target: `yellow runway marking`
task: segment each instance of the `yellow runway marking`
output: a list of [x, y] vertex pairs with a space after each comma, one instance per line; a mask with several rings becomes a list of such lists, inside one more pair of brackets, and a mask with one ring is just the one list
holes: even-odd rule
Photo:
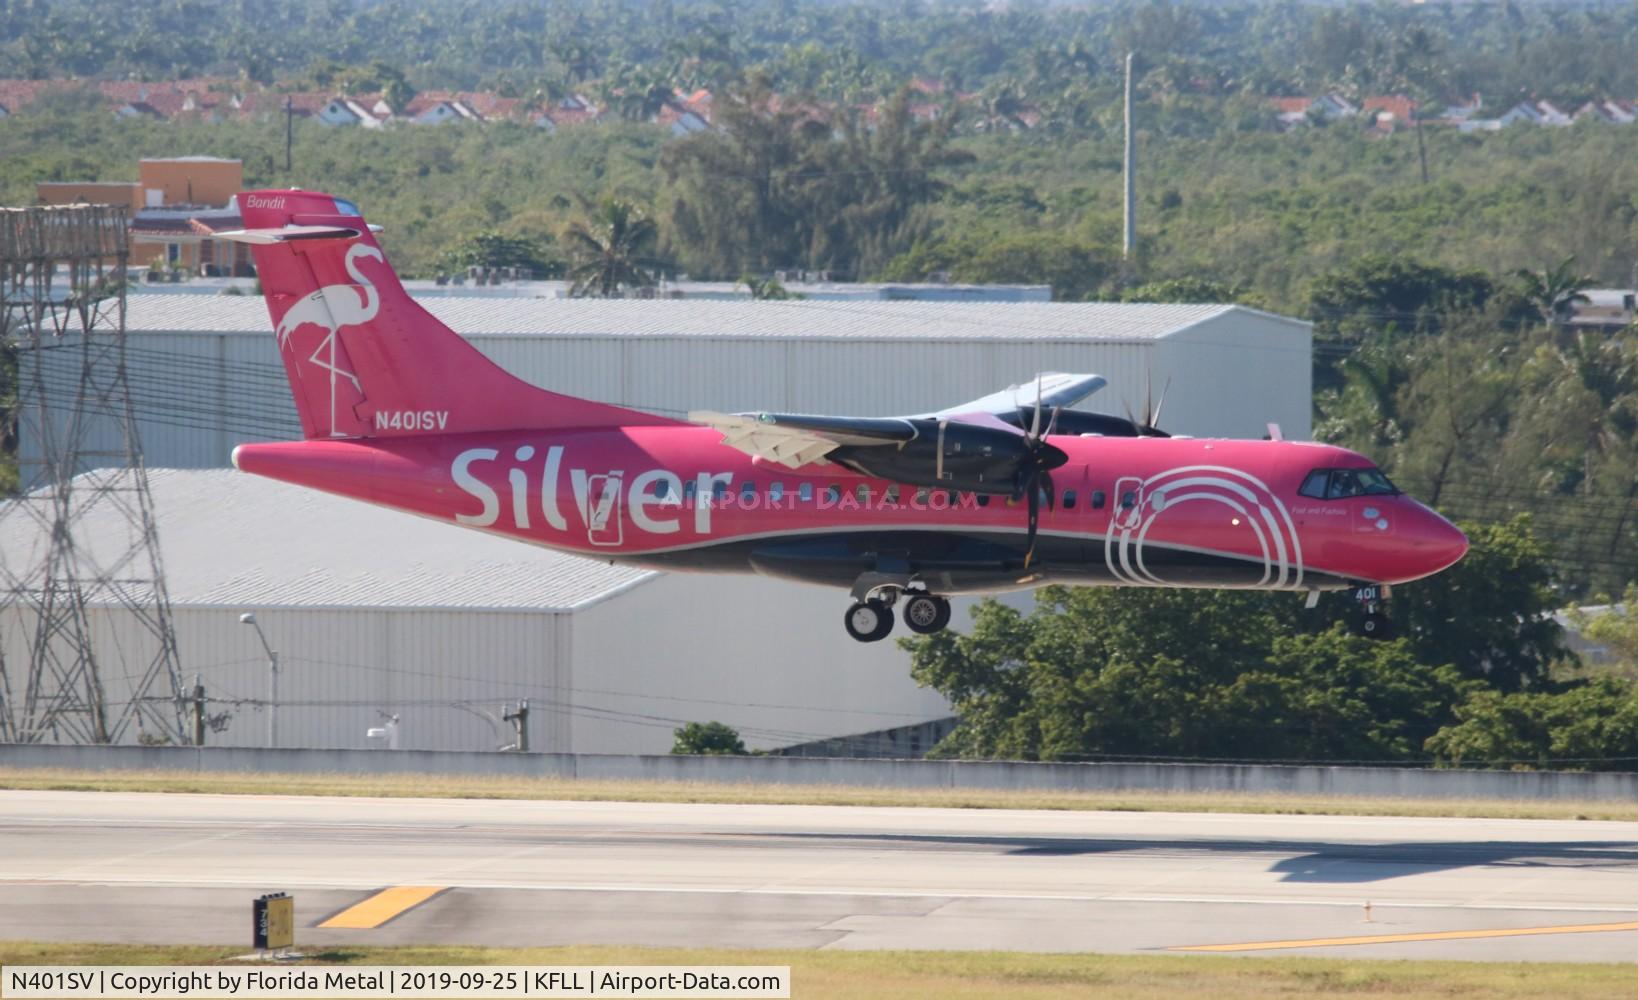
[[1546, 927], [1464, 930], [1291, 940], [1173, 947], [1167, 950], [1198, 952], [1228, 952], [1428, 941], [1496, 938], [1541, 935], [1590, 933], [1638, 930], [1638, 922], [1550, 926]]
[[321, 928], [369, 929], [378, 927], [412, 908], [425, 902], [443, 891], [447, 887], [427, 886], [403, 886], [385, 889], [346, 909], [319, 924]]

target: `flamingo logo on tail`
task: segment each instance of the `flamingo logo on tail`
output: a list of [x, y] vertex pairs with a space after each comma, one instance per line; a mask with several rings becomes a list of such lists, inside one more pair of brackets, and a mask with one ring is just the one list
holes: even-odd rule
[[384, 257], [378, 248], [360, 243], [349, 248], [344, 260], [345, 269], [354, 284], [322, 286], [292, 306], [279, 321], [276, 334], [281, 350], [287, 347], [294, 332], [303, 325], [312, 324], [328, 331], [308, 360], [317, 367], [328, 372], [330, 395], [330, 436], [345, 437], [336, 427], [336, 389], [338, 377], [346, 378], [362, 396], [363, 390], [356, 374], [338, 365], [336, 354], [338, 333], [341, 327], [361, 325], [375, 319], [380, 307], [380, 295], [373, 285], [357, 268], [359, 258], [370, 257], [384, 264]]

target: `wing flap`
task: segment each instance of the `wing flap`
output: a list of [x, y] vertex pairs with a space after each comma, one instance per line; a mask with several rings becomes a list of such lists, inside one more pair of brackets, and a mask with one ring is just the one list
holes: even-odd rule
[[826, 457], [837, 448], [855, 446], [894, 446], [914, 440], [918, 432], [908, 421], [891, 418], [841, 418], [771, 414], [725, 414], [712, 411], [693, 411], [688, 414], [689, 421], [714, 428], [722, 433], [724, 444], [763, 460], [777, 463], [793, 469], [810, 464], [827, 464]]

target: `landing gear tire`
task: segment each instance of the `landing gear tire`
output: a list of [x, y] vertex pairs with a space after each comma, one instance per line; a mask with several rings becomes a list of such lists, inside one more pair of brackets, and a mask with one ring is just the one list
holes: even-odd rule
[[1390, 620], [1384, 615], [1379, 612], [1372, 612], [1365, 615], [1358, 626], [1359, 633], [1364, 637], [1377, 640], [1385, 640], [1392, 637], [1392, 625]]
[[913, 594], [906, 599], [902, 613], [905, 624], [912, 632], [923, 635], [933, 634], [942, 630], [948, 625], [951, 617], [951, 608], [949, 602], [941, 596], [926, 594]]
[[893, 629], [893, 615], [889, 606], [879, 600], [870, 600], [852, 605], [844, 615], [844, 627], [851, 637], [860, 642], [875, 642], [885, 638]]

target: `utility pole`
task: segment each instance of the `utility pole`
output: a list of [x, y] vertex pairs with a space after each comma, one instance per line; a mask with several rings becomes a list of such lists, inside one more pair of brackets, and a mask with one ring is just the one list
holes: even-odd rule
[[200, 675], [196, 675], [192, 703], [192, 718], [193, 744], [197, 746], [205, 746], [205, 708], [206, 702], [205, 689]]
[[527, 699], [523, 699], [518, 702], [517, 711], [509, 713], [503, 713], [503, 720], [512, 723], [516, 738], [514, 744], [516, 752], [529, 753], [529, 738], [528, 725], [529, 705]]
[[1125, 131], [1124, 154], [1124, 218], [1123, 257], [1130, 264], [1136, 253], [1135, 152], [1133, 80], [1134, 53], [1128, 52], [1125, 63], [1124, 112]]
[[[128, 210], [120, 205], [0, 207], [0, 349], [12, 360], [6, 370], [8, 404], [0, 408], [0, 438], [15, 442], [19, 494], [0, 505], [0, 535], [26, 541], [0, 558], [0, 606], [16, 610], [0, 628], [0, 742], [118, 743], [133, 726], [138, 732], [163, 734], [178, 745], [187, 739], [185, 698], [153, 504], [131, 392], [126, 349]], [[99, 633], [88, 607], [99, 604], [117, 608], [141, 634], [111, 645]], [[81, 527], [102, 518], [109, 530], [107, 545], [89, 545]]]
[[292, 169], [293, 106], [292, 98], [287, 95], [285, 110], [286, 116], [286, 161], [285, 168], [287, 179]]
[[279, 653], [270, 646], [253, 612], [240, 614], [239, 623], [253, 626], [269, 660], [269, 681], [267, 745], [270, 748], [278, 746], [277, 731], [278, 687], [279, 679]]

